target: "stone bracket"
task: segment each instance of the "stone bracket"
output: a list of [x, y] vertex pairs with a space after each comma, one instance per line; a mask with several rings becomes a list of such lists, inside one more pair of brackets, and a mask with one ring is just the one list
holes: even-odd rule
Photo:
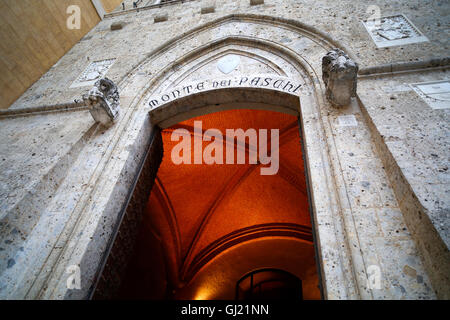
[[119, 114], [120, 110], [120, 106], [119, 95], [118, 89], [114, 82], [109, 79], [105, 77], [95, 82], [94, 87], [90, 90], [88, 94], [83, 95], [83, 100], [88, 107], [91, 114], [96, 122], [99, 122], [107, 126], [111, 125], [117, 118]]
[[326, 54], [322, 59], [322, 77], [326, 87], [326, 97], [333, 105], [340, 106], [344, 106], [349, 105], [352, 97], [356, 96], [357, 80], [358, 67], [357, 63], [352, 60], [340, 49], [333, 49]]

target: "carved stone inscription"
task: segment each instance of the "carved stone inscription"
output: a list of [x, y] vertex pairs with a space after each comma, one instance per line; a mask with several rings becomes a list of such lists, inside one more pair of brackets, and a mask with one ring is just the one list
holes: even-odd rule
[[167, 91], [156, 96], [151, 97], [148, 101], [148, 103], [152, 109], [169, 102], [187, 95], [215, 89], [238, 87], [256, 87], [286, 92], [292, 94], [299, 94], [302, 84], [296, 81], [284, 77], [268, 76], [260, 75], [262, 76], [245, 76], [229, 79], [207, 80], [189, 84], [184, 86], [167, 90]]

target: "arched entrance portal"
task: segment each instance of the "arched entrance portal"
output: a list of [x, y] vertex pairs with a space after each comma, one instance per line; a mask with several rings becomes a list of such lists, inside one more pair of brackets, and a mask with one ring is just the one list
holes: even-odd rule
[[[293, 115], [267, 110], [233, 109], [194, 117], [161, 130], [164, 154], [145, 212], [133, 255], [126, 271], [122, 276], [122, 285], [117, 295], [122, 298], [234, 299], [236, 283], [246, 274], [260, 269], [275, 268], [289, 272], [303, 283], [302, 295], [306, 299], [320, 299], [319, 282], [314, 257], [314, 249], [306, 180], [302, 155], [298, 117]], [[267, 148], [274, 164], [262, 164], [258, 154], [256, 163], [250, 163], [251, 153], [261, 147], [264, 138], [261, 134], [261, 130], [267, 130]], [[219, 141], [223, 152], [222, 165], [216, 157], [216, 163], [207, 164], [208, 146]], [[188, 163], [177, 164], [173, 157], [178, 155], [180, 144], [189, 140], [190, 153]], [[244, 140], [227, 135], [228, 130], [242, 129], [245, 133], [257, 132], [257, 143], [249, 137]], [[204, 159], [196, 165], [195, 142], [197, 138], [203, 140], [201, 150]], [[223, 140], [208, 135], [212, 129], [223, 134]], [[272, 166], [271, 174], [261, 175], [261, 168]], [[240, 152], [245, 155], [244, 163], [237, 164]], [[227, 162], [230, 149], [233, 153], [233, 164]], [[279, 135], [274, 142], [271, 135], [276, 129]], [[182, 132], [185, 136], [177, 138], [176, 132]], [[219, 148], [212, 153], [217, 156]], [[186, 148], [179, 154], [184, 155]]]
[[[255, 109], [281, 112], [300, 118], [306, 179], [310, 186], [309, 195], [313, 221], [317, 257], [320, 267], [322, 294], [326, 299], [343, 298], [358, 298], [367, 280], [364, 272], [355, 273], [355, 265], [361, 261], [361, 252], [349, 240], [355, 233], [346, 233], [347, 228], [354, 225], [342, 215], [345, 191], [335, 166], [337, 153], [332, 137], [328, 115], [331, 109], [324, 99], [323, 84], [320, 79], [321, 57], [333, 47], [340, 47], [321, 33], [304, 25], [271, 17], [241, 16], [231, 15], [185, 34], [180, 41], [170, 41], [161, 50], [143, 60], [120, 84], [123, 88], [121, 99], [130, 103], [119, 125], [124, 129], [117, 137], [119, 145], [124, 147], [119, 159], [125, 158], [127, 163], [121, 175], [126, 186], [132, 186], [123, 201], [123, 188], [118, 188], [117, 197], [111, 197], [116, 207], [120, 204], [121, 233], [117, 223], [112, 233], [119, 238], [129, 238], [126, 226], [128, 219], [134, 227], [139, 217], [143, 216], [144, 203], [148, 200], [162, 155], [159, 146], [162, 142], [160, 131], [192, 118], [230, 109]], [[117, 287], [115, 281], [117, 272], [106, 272], [125, 259], [121, 248], [115, 250], [114, 236], [108, 240], [106, 254], [88, 257], [97, 260], [101, 266], [92, 276], [95, 282], [89, 295]], [[289, 32], [288, 38], [296, 39], [294, 49], [276, 43], [271, 39], [248, 34], [257, 29], [242, 28], [246, 34], [235, 34], [242, 23], [274, 28], [272, 35], [280, 35]], [[241, 61], [233, 71], [224, 75], [218, 67], [222, 59], [231, 56]], [[167, 274], [182, 277], [190, 269], [173, 269]], [[211, 37], [199, 46], [199, 34], [210, 33]], [[232, 277], [235, 282], [250, 270], [246, 269]], [[173, 51], [177, 59], [167, 63], [167, 54]], [[210, 260], [204, 267], [215, 266], [214, 260]], [[146, 72], [156, 66], [165, 66], [161, 69]], [[169, 260], [177, 260], [176, 255]]]

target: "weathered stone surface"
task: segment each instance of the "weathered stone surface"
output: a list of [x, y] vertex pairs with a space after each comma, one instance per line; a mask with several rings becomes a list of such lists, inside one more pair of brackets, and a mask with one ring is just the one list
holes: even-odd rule
[[88, 107], [91, 114], [96, 122], [100, 122], [104, 125], [111, 125], [119, 115], [120, 107], [119, 94], [117, 86], [108, 78], [104, 78], [97, 81], [94, 86], [87, 95], [83, 95], [83, 99]]
[[404, 84], [414, 84], [419, 79], [427, 83], [448, 79], [449, 71], [431, 70], [422, 74], [412, 73], [401, 73], [394, 76], [388, 74], [379, 78], [371, 77], [360, 79], [358, 93], [370, 120], [376, 144], [397, 198], [407, 225], [420, 248], [428, 248], [422, 252], [426, 268], [428, 268], [436, 290], [444, 294], [448, 288], [450, 269], [450, 254], [448, 249], [450, 245], [450, 226], [449, 211], [450, 205], [449, 188], [450, 174], [448, 170], [448, 162], [441, 160], [450, 158], [448, 139], [443, 136], [443, 132], [449, 132], [450, 114], [449, 109], [433, 109], [414, 91], [412, 86]]
[[91, 62], [82, 73], [78, 76], [76, 80], [72, 83], [71, 88], [83, 87], [87, 86], [91, 86], [95, 84], [95, 82], [106, 76], [108, 71], [114, 63], [116, 59], [104, 59]]
[[[102, 255], [118, 221], [117, 213], [122, 207], [139, 166], [151, 130], [149, 97], [160, 97], [192, 85], [221, 83], [224, 74], [217, 68], [217, 61], [228, 54], [238, 54], [242, 62], [230, 73], [230, 77], [247, 77], [249, 82], [258, 75], [265, 74], [249, 96], [245, 91], [238, 98], [254, 98], [252, 106], [268, 102], [277, 107], [290, 100], [280, 92], [273, 93], [270, 100], [261, 94], [266, 78], [284, 77], [302, 85], [291, 110], [301, 113], [313, 200], [315, 225], [320, 244], [319, 250], [327, 299], [429, 299], [448, 296], [449, 285], [442, 273], [446, 270], [444, 254], [433, 260], [436, 235], [448, 240], [448, 141], [447, 128], [449, 110], [435, 110], [428, 107], [407, 84], [445, 79], [449, 75], [440, 71], [426, 73], [423, 69], [404, 75], [392, 73], [387, 76], [359, 78], [358, 95], [363, 104], [355, 100], [340, 109], [321, 102], [325, 95], [320, 77], [322, 57], [334, 47], [341, 47], [362, 66], [375, 70], [377, 65], [389, 65], [387, 72], [396, 71], [392, 62], [423, 61], [433, 56], [442, 57], [448, 54], [448, 39], [442, 2], [420, 3], [416, 1], [379, 1], [380, 9], [406, 13], [433, 41], [381, 50], [376, 48], [361, 24], [367, 6], [366, 2], [317, 0], [305, 6], [296, 1], [274, 0], [265, 6], [250, 6], [249, 1], [223, 0], [211, 14], [201, 15], [202, 1], [175, 1], [160, 6], [172, 17], [168, 23], [155, 24], [153, 19], [161, 10], [158, 6], [144, 10], [119, 12], [109, 15], [25, 93], [11, 108], [16, 109], [67, 103], [81, 96], [86, 88], [69, 86], [86, 67], [93, 63], [81, 80], [98, 80], [101, 65], [108, 65], [108, 77], [119, 84], [123, 114], [109, 130], [100, 131], [87, 110], [68, 110], [56, 113], [25, 113], [16, 117], [1, 118], [0, 169], [0, 298], [59, 299], [86, 298], [96, 276]], [[196, 100], [188, 94], [170, 99], [183, 112], [200, 102], [214, 108], [222, 101], [233, 102], [233, 88], [222, 93], [224, 100], [208, 94]], [[84, 281], [81, 290], [67, 293], [65, 267], [74, 264], [81, 266]], [[380, 266], [382, 276], [382, 289], [367, 289], [367, 270], [370, 265]], [[376, 129], [381, 137], [379, 144], [385, 146], [385, 155], [377, 153], [373, 140]], [[125, 19], [128, 26], [119, 32], [110, 32], [111, 23]], [[340, 116], [355, 116], [350, 126], [342, 125]], [[423, 227], [425, 213], [431, 222]], [[100, 62], [115, 58], [114, 64]], [[435, 269], [426, 267], [435, 263]]]
[[377, 46], [378, 47], [386, 47], [428, 41], [428, 40], [405, 16], [401, 14], [396, 16], [383, 17], [379, 19], [373, 19], [369, 21], [364, 21], [364, 24], [371, 37]]
[[333, 104], [339, 106], [344, 106], [350, 104], [351, 98], [352, 97], [356, 96], [358, 65], [352, 60], [340, 49], [334, 49], [327, 53], [322, 59], [322, 78], [326, 87], [326, 98]]

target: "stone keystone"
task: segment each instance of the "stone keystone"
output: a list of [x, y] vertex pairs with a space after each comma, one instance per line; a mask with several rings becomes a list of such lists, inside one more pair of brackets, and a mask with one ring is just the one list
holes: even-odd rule
[[105, 77], [95, 82], [94, 87], [90, 90], [88, 94], [83, 95], [83, 99], [95, 121], [103, 124], [109, 126], [115, 121], [119, 114], [120, 108], [119, 94], [118, 89], [114, 82], [109, 79]]
[[342, 106], [349, 105], [352, 97], [356, 96], [357, 81], [358, 65], [352, 60], [340, 49], [333, 49], [326, 54], [322, 59], [322, 77], [326, 87], [326, 97], [333, 105]]

